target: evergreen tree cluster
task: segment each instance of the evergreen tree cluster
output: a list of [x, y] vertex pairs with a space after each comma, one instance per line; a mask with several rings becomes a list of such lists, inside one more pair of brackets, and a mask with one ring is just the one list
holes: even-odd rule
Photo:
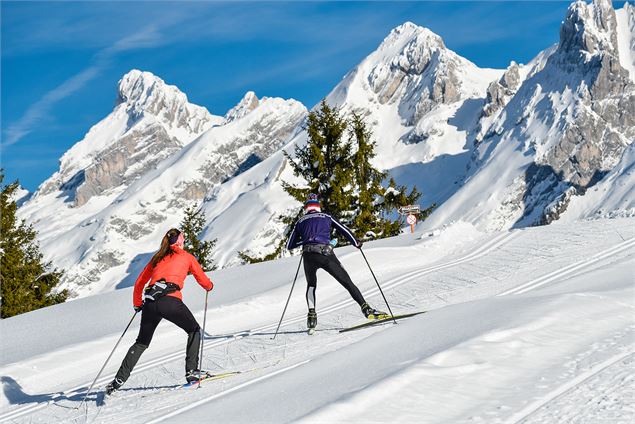
[[[372, 134], [361, 115], [354, 112], [347, 118], [337, 109], [322, 101], [318, 109], [310, 113], [306, 125], [308, 140], [304, 146], [295, 146], [295, 158], [284, 152], [295, 174], [303, 178], [308, 183], [302, 187], [283, 182], [285, 191], [302, 203], [310, 192], [318, 195], [323, 209], [351, 228], [359, 239], [368, 240], [392, 236], [398, 234], [402, 225], [399, 219], [391, 219], [391, 213], [399, 207], [416, 203], [421, 195], [414, 186], [408, 194], [406, 187], [398, 185], [391, 177], [386, 188], [384, 184], [387, 174], [373, 167], [371, 161], [375, 156], [376, 143], [372, 139]], [[431, 211], [434, 206], [422, 211], [419, 218], [424, 219]]]
[[0, 299], [0, 317], [5, 318], [63, 302], [68, 298], [68, 290], [55, 290], [62, 276], [62, 272], [51, 268], [51, 262], [43, 262], [43, 257], [36, 239], [37, 234], [31, 225], [27, 225], [23, 220], [19, 220], [16, 214], [17, 208], [14, 196], [19, 186], [18, 181], [4, 186], [4, 173], [0, 169]]
[[203, 270], [207, 272], [217, 269], [211, 257], [215, 246], [218, 240], [204, 241], [198, 239], [205, 226], [205, 215], [201, 207], [195, 205], [186, 207], [180, 228], [185, 238], [184, 249], [196, 257]]

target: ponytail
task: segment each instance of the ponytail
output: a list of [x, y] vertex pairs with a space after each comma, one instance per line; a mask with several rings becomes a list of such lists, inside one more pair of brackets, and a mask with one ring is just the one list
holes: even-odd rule
[[168, 231], [164, 236], [161, 242], [161, 245], [158, 251], [155, 253], [150, 262], [153, 268], [162, 260], [167, 256], [174, 253], [171, 247], [170, 239], [174, 239], [176, 237], [180, 234], [179, 230], [173, 228]]

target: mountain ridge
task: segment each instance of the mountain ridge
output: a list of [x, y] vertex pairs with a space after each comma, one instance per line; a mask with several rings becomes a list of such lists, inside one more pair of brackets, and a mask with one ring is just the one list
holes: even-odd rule
[[[400, 184], [415, 185], [423, 192], [422, 205], [441, 205], [422, 225], [430, 230], [458, 220], [468, 221], [484, 231], [548, 223], [566, 213], [567, 204], [577, 204], [584, 193], [605, 176], [629, 182], [628, 148], [635, 132], [633, 105], [633, 75], [623, 66], [625, 41], [633, 40], [633, 7], [627, 5], [616, 13], [609, 2], [596, 0], [593, 4], [572, 3], [562, 26], [560, 43], [541, 51], [527, 66], [513, 62], [504, 70], [481, 68], [448, 49], [439, 36], [408, 21], [391, 31], [377, 49], [349, 71], [325, 98], [330, 105], [339, 107], [344, 115], [354, 110], [366, 118], [377, 144], [376, 166], [391, 173]], [[251, 90], [223, 117], [204, 114], [195, 104], [175, 113], [174, 105], [187, 100], [158, 78], [134, 69], [123, 77], [113, 118], [96, 124], [83, 142], [111, 143], [111, 150], [100, 149], [97, 160], [88, 154], [71, 167], [66, 156], [59, 170], [20, 209], [21, 215], [36, 224], [46, 257], [69, 271], [65, 284], [79, 296], [129, 285], [167, 227], [178, 226], [185, 204], [199, 203], [208, 217], [202, 238], [219, 240], [213, 257], [220, 266], [239, 265], [239, 250], [258, 257], [272, 252], [285, 227], [278, 217], [301, 206], [283, 191], [281, 181], [298, 182], [282, 153], [308, 140], [302, 126], [308, 112], [298, 101], [264, 97], [260, 100]], [[188, 129], [184, 140], [173, 134], [185, 112], [208, 117], [205, 129], [195, 134]], [[635, 206], [634, 200], [612, 203], [626, 214]], [[44, 211], [62, 207], [59, 217], [49, 218]], [[58, 241], [60, 235], [75, 242], [60, 248]], [[594, 216], [598, 209], [588, 204], [582, 208]], [[618, 165], [626, 171], [613, 175], [610, 171]], [[127, 126], [133, 109], [133, 127]], [[575, 219], [588, 217], [581, 211]]]

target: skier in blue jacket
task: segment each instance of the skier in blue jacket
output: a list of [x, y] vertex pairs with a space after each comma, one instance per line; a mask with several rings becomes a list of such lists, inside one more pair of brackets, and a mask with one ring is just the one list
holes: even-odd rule
[[368, 305], [361, 293], [335, 255], [331, 243], [331, 232], [332, 226], [356, 247], [361, 248], [363, 243], [358, 241], [350, 230], [326, 213], [322, 213], [319, 201], [316, 194], [309, 194], [308, 198], [305, 203], [305, 215], [297, 221], [291, 233], [286, 246], [289, 250], [302, 246], [303, 250], [304, 269], [307, 282], [306, 296], [308, 309], [307, 324], [309, 330], [315, 329], [317, 322], [317, 315], [315, 309], [316, 301], [317, 269], [323, 269], [336, 279], [343, 287], [347, 289], [351, 296], [360, 306], [364, 315], [370, 319], [379, 319], [388, 317], [387, 313], [376, 310]]

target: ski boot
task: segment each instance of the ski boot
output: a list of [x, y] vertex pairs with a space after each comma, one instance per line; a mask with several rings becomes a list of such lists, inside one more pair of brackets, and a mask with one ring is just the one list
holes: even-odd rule
[[308, 333], [310, 334], [314, 334], [316, 325], [317, 325], [317, 315], [314, 308], [310, 308], [308, 313], [307, 316], [307, 321]]
[[195, 383], [212, 375], [207, 372], [208, 371], [197, 370], [199, 369], [193, 369], [195, 370], [190, 370], [186, 372], [185, 378], [188, 384], [189, 383]]
[[365, 316], [367, 318], [371, 320], [378, 320], [383, 319], [390, 318], [390, 315], [385, 312], [381, 311], [379, 311], [371, 307], [366, 303], [364, 303], [361, 308], [362, 312]]
[[111, 394], [117, 390], [122, 386], [124, 382], [119, 380], [116, 377], [114, 380], [107, 384], [106, 388], [105, 389], [106, 396], [110, 396]]

